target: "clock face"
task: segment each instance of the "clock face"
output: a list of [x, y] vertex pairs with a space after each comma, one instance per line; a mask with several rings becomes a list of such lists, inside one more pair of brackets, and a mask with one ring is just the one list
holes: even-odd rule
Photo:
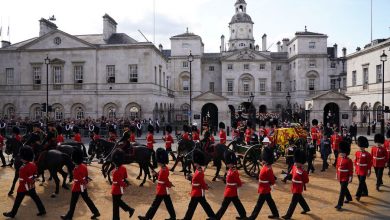
[[59, 37], [55, 37], [54, 40], [54, 44], [59, 45], [61, 44], [61, 38]]

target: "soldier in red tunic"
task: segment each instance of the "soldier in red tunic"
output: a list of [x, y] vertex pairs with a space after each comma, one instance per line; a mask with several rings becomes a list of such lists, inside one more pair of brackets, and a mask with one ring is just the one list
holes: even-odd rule
[[251, 126], [252, 126], [252, 123], [249, 121], [247, 121], [247, 127], [245, 133], [245, 141], [247, 144], [248, 146], [250, 142], [251, 141], [252, 133], [254, 132]]
[[292, 200], [286, 215], [282, 216], [283, 219], [291, 219], [292, 216], [295, 210], [297, 204], [299, 203], [303, 209], [302, 213], [300, 214], [305, 214], [310, 211], [310, 209], [303, 196], [302, 195], [303, 190], [306, 190], [306, 185], [309, 181], [308, 173], [303, 168], [303, 166], [306, 162], [306, 157], [305, 152], [299, 149], [297, 149], [294, 153], [294, 160], [295, 164], [292, 169], [291, 173], [292, 177], [292, 182], [291, 191], [293, 194]]
[[35, 190], [35, 180], [37, 173], [37, 169], [36, 165], [32, 162], [34, 155], [32, 148], [28, 146], [25, 146], [20, 149], [20, 157], [23, 164], [19, 170], [19, 185], [17, 190], [17, 194], [12, 210], [9, 212], [2, 213], [5, 217], [14, 218], [17, 213], [18, 209], [24, 198], [27, 194], [34, 201], [37, 207], [39, 212], [38, 212], [37, 216], [42, 216], [46, 214], [45, 208]]
[[173, 186], [169, 179], [169, 168], [165, 165], [169, 163], [168, 154], [164, 149], [160, 148], [156, 150], [156, 154], [158, 163], [161, 167], [160, 171], [154, 175], [158, 176], [157, 180], [156, 196], [151, 206], [147, 212], [145, 216], [137, 216], [141, 220], [149, 220], [153, 218], [162, 201], [164, 200], [167, 210], [170, 216], [169, 220], [175, 220], [176, 216], [175, 212], [169, 192], [169, 188]]
[[146, 143], [147, 148], [151, 151], [151, 157], [154, 169], [155, 168], [157, 168], [156, 155], [156, 153], [154, 149], [154, 144], [155, 142], [153, 134], [154, 130], [154, 128], [153, 126], [149, 124], [147, 130], [148, 128], [148, 132], [146, 136], [146, 140], [147, 144]]
[[189, 126], [187, 125], [183, 125], [183, 130], [182, 139], [188, 141], [192, 140], [191, 139], [189, 133]]
[[272, 169], [272, 165], [274, 162], [274, 156], [273, 151], [270, 147], [265, 147], [262, 153], [262, 158], [263, 166], [260, 172], [259, 177], [259, 181], [258, 190], [259, 196], [255, 207], [249, 219], [251, 220], [255, 220], [258, 216], [260, 212], [265, 201], [266, 201], [270, 209], [271, 209], [272, 215], [268, 216], [268, 218], [273, 219], [279, 219], [279, 213], [274, 201], [271, 195], [271, 188], [275, 183], [275, 179], [274, 174]]
[[199, 142], [200, 140], [199, 129], [198, 131], [197, 125], [195, 122], [192, 127], [192, 140], [195, 142]]
[[112, 161], [115, 165], [115, 169], [112, 174], [113, 178], [112, 187], [111, 191], [113, 204], [113, 220], [119, 220], [120, 218], [119, 212], [119, 208], [122, 208], [124, 211], [129, 212], [129, 217], [131, 218], [134, 213], [135, 210], [127, 205], [121, 198], [124, 192], [124, 188], [128, 186], [129, 184], [127, 180], [127, 171], [125, 167], [123, 165], [125, 154], [123, 150], [118, 148], [113, 152], [112, 157]]
[[[389, 164], [388, 168], [389, 167], [388, 175], [390, 176], [390, 134], [388, 137], [387, 135], [387, 140], [385, 140], [384, 146], [387, 152], [388, 164]], [[390, 130], [388, 131], [389, 133], [390, 131]]]
[[236, 168], [237, 159], [235, 154], [229, 151], [225, 153], [225, 162], [227, 166], [229, 169], [227, 173], [226, 180], [226, 185], [224, 193], [224, 199], [223, 199], [221, 207], [217, 213], [216, 212], [217, 219], [221, 219], [222, 218], [230, 203], [233, 202], [234, 205], [236, 209], [240, 216], [235, 218], [238, 219], [246, 219], [246, 211], [240, 200], [238, 196], [238, 188], [242, 186], [242, 183], [240, 179], [238, 171]]
[[176, 161], [176, 157], [173, 152], [172, 149], [172, 145], [174, 142], [172, 135], [171, 136], [172, 131], [172, 127], [170, 125], [166, 125], [168, 126], [165, 126], [165, 137], [164, 135], [163, 139], [165, 142], [165, 147], [167, 152], [172, 156], [172, 160], [175, 161]]
[[220, 122], [219, 125], [220, 130], [219, 132], [220, 144], [222, 144], [226, 145], [227, 138], [225, 128], [225, 124], [222, 122]]
[[136, 127], [133, 125], [131, 125], [130, 128], [130, 135], [129, 142], [132, 144], [136, 143]]
[[369, 143], [366, 137], [362, 136], [361, 136], [357, 138], [357, 143], [360, 148], [360, 151], [355, 152], [355, 161], [354, 161], [356, 169], [356, 174], [358, 177], [359, 181], [359, 185], [356, 193], [356, 197], [357, 201], [360, 201], [360, 197], [363, 196], [368, 196], [368, 189], [366, 183], [366, 177], [369, 177], [371, 173], [372, 161], [372, 155], [368, 152], [365, 149], [369, 147]]
[[380, 134], [376, 134], [374, 137], [374, 142], [378, 145], [371, 148], [371, 154], [373, 157], [373, 165], [377, 179], [376, 188], [377, 191], [380, 191], [379, 187], [384, 184], [382, 178], [384, 169], [388, 160], [388, 156], [386, 150], [383, 146], [385, 140], [384, 136]]
[[89, 208], [93, 214], [92, 219], [97, 219], [100, 215], [98, 210], [89, 196], [87, 191], [88, 177], [88, 173], [87, 166], [83, 162], [83, 153], [81, 149], [75, 148], [72, 154], [72, 159], [76, 166], [73, 171], [73, 175], [74, 179], [73, 178], [72, 192], [71, 201], [69, 210], [66, 215], [62, 215], [61, 218], [67, 220], [72, 220], [76, 206], [78, 200], [80, 195]]
[[110, 125], [108, 130], [109, 134], [108, 141], [114, 143], [116, 143], [117, 138], [118, 136], [117, 137], [117, 133], [116, 131], [112, 125]]
[[62, 128], [61, 126], [58, 126], [57, 129], [58, 134], [56, 138], [58, 146], [59, 145], [61, 145], [61, 143], [64, 143], [64, 138]]
[[350, 154], [350, 144], [344, 141], [343, 140], [340, 144], [339, 148], [340, 152], [336, 165], [337, 179], [339, 180], [341, 188], [340, 191], [338, 203], [335, 207], [339, 212], [341, 210], [344, 203], [344, 198], [346, 198], [345, 203], [350, 203], [348, 202], [352, 201], [352, 197], [350, 193], [348, 188], [348, 184], [352, 182], [353, 174], [353, 163], [351, 159], [347, 156]]
[[191, 185], [192, 183], [191, 198], [190, 203], [189, 203], [187, 211], [183, 220], [191, 220], [199, 202], [210, 219], [216, 219], [215, 214], [211, 207], [207, 201], [205, 195], [205, 190], [208, 190], [209, 188], [204, 179], [204, 172], [202, 168], [206, 163], [205, 156], [203, 152], [199, 150], [195, 150], [193, 154], [193, 161], [196, 168], [195, 174], [193, 175]]
[[342, 138], [336, 130], [334, 130], [334, 134], [332, 135], [331, 136], [330, 141], [331, 139], [331, 146], [335, 157], [335, 161], [333, 165], [335, 168], [336, 164], [336, 161], [338, 157], [339, 151], [339, 143], [341, 142]]
[[95, 141], [101, 138], [99, 134], [100, 130], [100, 128], [96, 126], [94, 126], [92, 137], [93, 140]]
[[81, 141], [81, 137], [80, 132], [78, 127], [74, 127], [73, 130], [74, 133], [73, 140], [78, 143], [81, 143], [82, 139]]
[[318, 121], [317, 119], [313, 119], [312, 122], [312, 126], [310, 131], [313, 142], [316, 146], [316, 148], [319, 152], [319, 144], [316, 143], [320, 140], [319, 133], [320, 135], [320, 132], [318, 126]]

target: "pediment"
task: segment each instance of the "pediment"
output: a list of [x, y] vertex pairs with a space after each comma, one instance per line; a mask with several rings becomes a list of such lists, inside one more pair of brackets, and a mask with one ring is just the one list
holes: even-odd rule
[[269, 58], [257, 52], [252, 50], [246, 49], [247, 50], [243, 50], [237, 51], [230, 55], [224, 58], [223, 60], [228, 61], [265, 61], [269, 60]]
[[312, 100], [348, 100], [351, 98], [343, 94], [336, 91], [328, 91], [326, 92], [318, 95], [312, 98]]
[[59, 30], [55, 30], [42, 36], [27, 44], [20, 48], [20, 49], [31, 50], [38, 50], [43, 49], [41, 50], [54, 49], [62, 49], [85, 48], [94, 48], [95, 46], [89, 43], [71, 35]]
[[195, 101], [224, 101], [228, 100], [224, 97], [216, 94], [209, 91], [209, 92], [204, 93], [192, 99]]

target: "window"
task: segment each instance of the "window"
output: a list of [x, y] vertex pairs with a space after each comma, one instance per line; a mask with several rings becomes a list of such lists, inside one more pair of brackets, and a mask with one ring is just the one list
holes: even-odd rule
[[364, 68], [363, 69], [363, 89], [367, 89], [368, 87], [369, 80], [369, 76], [368, 67]]
[[281, 92], [282, 90], [282, 82], [276, 82], [276, 90], [277, 92]]
[[356, 86], [357, 82], [357, 80], [356, 71], [352, 71], [352, 86]]
[[292, 68], [292, 64], [290, 62], [289, 66], [289, 70], [293, 69]]
[[75, 80], [75, 83], [83, 83], [83, 65], [74, 65], [73, 68]]
[[228, 80], [227, 83], [227, 91], [229, 96], [232, 96], [233, 94], [234, 85], [234, 81], [232, 80]]
[[316, 68], [316, 60], [309, 60], [309, 67], [312, 68]]
[[293, 83], [293, 91], [296, 91], [296, 80], [294, 80]]
[[228, 64], [228, 70], [233, 70], [233, 64]]
[[182, 64], [183, 69], [184, 68], [188, 68], [189, 66], [188, 61], [184, 61]]
[[34, 120], [39, 120], [41, 118], [42, 114], [41, 107], [35, 107], [34, 109], [33, 116]]
[[248, 96], [250, 93], [250, 82], [248, 81], [244, 81], [243, 84], [243, 94], [244, 96]]
[[166, 79], [165, 72], [163, 72], [163, 85], [165, 88], [166, 84], [165, 85], [166, 82], [165, 77]]
[[55, 114], [55, 120], [62, 120], [63, 118], [63, 113], [60, 108], [55, 108], [54, 114], [55, 112], [54, 116]]
[[14, 69], [12, 68], [6, 68], [6, 84], [9, 85], [13, 85], [14, 83]]
[[157, 84], [157, 67], [155, 65], [154, 71], [155, 69], [154, 73], [155, 71], [155, 84]]
[[292, 50], [291, 46], [289, 49], [289, 53], [291, 54]]
[[210, 92], [214, 92], [214, 82], [210, 82], [209, 85], [209, 90]]
[[61, 84], [62, 82], [62, 66], [54, 66], [53, 69], [53, 83], [56, 84]]
[[8, 117], [12, 117], [15, 116], [15, 108], [13, 107], [8, 107], [6, 113]]
[[116, 109], [113, 107], [109, 107], [108, 110], [108, 118], [111, 119], [115, 119], [116, 117]]
[[265, 64], [260, 64], [260, 70], [265, 70]]
[[309, 79], [308, 87], [309, 91], [315, 91], [315, 79]]
[[115, 65], [107, 65], [106, 68], [107, 79], [107, 83], [115, 83]]
[[295, 70], [296, 66], [296, 62], [293, 62], [293, 67]]
[[245, 70], [249, 70], [249, 64], [244, 64], [244, 68]]
[[182, 87], [183, 85], [183, 91], [186, 95], [188, 93], [189, 89], [189, 80], [188, 79], [184, 79], [182, 83], [183, 83]]
[[337, 80], [335, 79], [331, 79], [331, 84], [330, 82], [331, 86], [331, 89], [334, 90], [336, 89], [336, 82]]
[[214, 66], [209, 66], [209, 71], [214, 71]]
[[377, 65], [376, 68], [376, 81], [377, 83], [381, 83], [382, 81], [382, 73], [383, 75], [382, 70], [382, 65]]
[[33, 67], [33, 84], [36, 85], [40, 85], [41, 83], [41, 67]]
[[129, 115], [131, 120], [136, 120], [134, 119], [139, 118], [139, 109], [136, 107], [132, 107], [130, 110], [130, 115]]
[[[159, 66], [159, 84], [161, 87], [162, 81], [161, 83], [162, 79], [161, 76], [162, 78], [162, 66]], [[161, 91], [161, 88], [160, 89]]]
[[259, 91], [262, 92], [266, 92], [266, 79], [260, 79], [259, 82]]
[[295, 53], [296, 48], [295, 43], [293, 46], [293, 50]]
[[345, 89], [347, 86], [347, 81], [346, 77], [343, 77], [343, 88]]
[[77, 107], [79, 108], [76, 108], [76, 119], [79, 120], [84, 119], [84, 111], [81, 107]]
[[240, 43], [239, 45], [240, 47], [244, 47], [246, 45], [244, 43]]
[[278, 71], [282, 70], [282, 66], [281, 65], [277, 65], [276, 68], [276, 70], [280, 70]]
[[315, 42], [309, 42], [309, 48], [311, 49], [315, 49], [316, 45]]
[[336, 63], [335, 62], [331, 62], [331, 66], [329, 67], [333, 68], [336, 68]]
[[131, 64], [133, 65], [129, 65], [129, 79], [130, 83], [137, 83], [138, 81], [138, 68], [137, 64]]

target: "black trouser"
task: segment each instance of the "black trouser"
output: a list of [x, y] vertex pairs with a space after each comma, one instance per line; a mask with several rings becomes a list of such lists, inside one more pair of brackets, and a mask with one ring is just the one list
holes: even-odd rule
[[16, 214], [21, 203], [26, 195], [30, 196], [31, 198], [35, 203], [38, 209], [39, 213], [43, 213], [46, 212], [43, 204], [39, 197], [36, 193], [35, 188], [32, 189], [26, 192], [18, 192], [16, 197], [15, 200], [13, 207], [11, 211], [12, 215], [16, 215]]
[[0, 148], [0, 156], [2, 164], [3, 165], [5, 166], [6, 164], [5, 158], [3, 152], [2, 148], [1, 150]]
[[314, 142], [312, 142], [315, 147], [316, 150], [319, 151], [320, 151], [319, 145], [317, 145], [317, 140], [315, 139], [311, 140]]
[[364, 195], [368, 195], [368, 190], [366, 182], [366, 176], [359, 176], [358, 174], [359, 183], [358, 188], [356, 193], [356, 197], [360, 197], [359, 198], [364, 194]]
[[174, 161], [176, 161], [176, 157], [171, 148], [167, 148], [166, 150], [171, 156]]
[[156, 154], [154, 149], [150, 149], [148, 148], [151, 153], [152, 164], [155, 169], [157, 167]]
[[339, 156], [339, 151], [337, 150], [333, 150], [334, 156], [335, 156], [335, 160], [333, 164], [335, 166], [337, 162], [338, 154]]
[[315, 159], [308, 157], [308, 171], [310, 171], [314, 172], [315, 168], [314, 169], [313, 160]]
[[70, 206], [69, 210], [66, 215], [67, 218], [72, 219], [74, 214], [75, 208], [80, 195], [82, 195], [81, 196], [88, 207], [93, 214], [98, 214], [99, 212], [93, 202], [88, 195], [88, 193], [86, 189], [84, 192], [72, 192]]
[[348, 183], [349, 185], [348, 181], [343, 181], [345, 182], [340, 182], [341, 189], [340, 190], [339, 198], [337, 206], [343, 206], [344, 200], [345, 197], [347, 199], [345, 200], [352, 201], [352, 197], [348, 188]]
[[328, 155], [322, 155], [323, 164], [322, 165], [322, 170], [324, 170], [328, 169], [329, 165], [327, 161], [328, 157]]
[[310, 209], [308, 205], [303, 197], [301, 193], [294, 193], [292, 199], [292, 200], [288, 209], [286, 216], [290, 218], [293, 214], [298, 203], [299, 203], [303, 210], [307, 212], [311, 210]]
[[382, 185], [383, 185], [383, 181], [382, 179], [383, 175], [384, 167], [381, 168], [375, 167], [374, 168], [377, 180], [376, 186], [378, 187]]
[[216, 218], [216, 216], [214, 212], [204, 196], [200, 197], [192, 197], [188, 206], [188, 209], [185, 215], [184, 220], [191, 220], [198, 204], [199, 203], [200, 203], [209, 218]]
[[236, 197], [224, 197], [224, 199], [221, 207], [216, 214], [217, 218], [217, 219], [221, 219], [228, 207], [231, 202], [233, 202], [234, 205], [241, 218], [245, 218], [246, 217], [246, 213], [245, 209], [240, 200], [238, 196], [234, 196]]
[[121, 199], [122, 195], [112, 195], [113, 207], [113, 220], [118, 220], [120, 219], [119, 208], [121, 208], [125, 211], [128, 212], [133, 209], [130, 207]]
[[148, 219], [153, 219], [154, 216], [162, 201], [164, 200], [164, 202], [166, 206], [166, 208], [171, 218], [175, 219], [176, 217], [175, 211], [174, 209], [170, 195], [156, 195], [156, 196], [151, 206], [147, 212], [145, 216]]
[[265, 201], [266, 201], [272, 213], [272, 215], [278, 217], [279, 215], [279, 213], [275, 203], [271, 195], [271, 193], [266, 193], [268, 194], [260, 194], [258, 198], [258, 200], [250, 217], [250, 219], [256, 219], [258, 216], [260, 212]]

